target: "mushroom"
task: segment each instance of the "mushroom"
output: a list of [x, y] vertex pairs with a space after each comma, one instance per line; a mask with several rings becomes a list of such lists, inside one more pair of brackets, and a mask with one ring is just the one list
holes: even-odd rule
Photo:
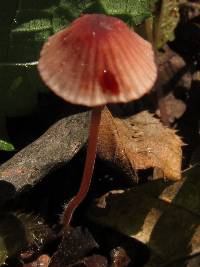
[[79, 191], [75, 197], [70, 200], [64, 213], [63, 222], [65, 228], [69, 225], [74, 211], [83, 200], [88, 192], [95, 161], [99, 127], [102, 107], [108, 103], [115, 103], [126, 102], [140, 98], [152, 88], [157, 76], [157, 71], [152, 47], [150, 43], [145, 40], [128, 27], [123, 21], [117, 18], [100, 14], [87, 14], [77, 19], [67, 28], [51, 36], [43, 46], [40, 57], [38, 67], [41, 77], [48, 87], [56, 94], [68, 102], [93, 107], [92, 111], [87, 152], [83, 176]]

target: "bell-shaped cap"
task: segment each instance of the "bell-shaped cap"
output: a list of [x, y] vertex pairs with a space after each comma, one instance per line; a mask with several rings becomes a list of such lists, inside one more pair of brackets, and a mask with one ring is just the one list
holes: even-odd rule
[[151, 89], [156, 79], [157, 73], [153, 50], [151, 44], [142, 38], [128, 27], [124, 22], [117, 18], [99, 14], [94, 14], [90, 15], [85, 15], [77, 19], [67, 28], [51, 36], [45, 44], [42, 49], [38, 67], [41, 77], [53, 92], [68, 102], [89, 106], [96, 106], [110, 103], [127, 102], [139, 98]]

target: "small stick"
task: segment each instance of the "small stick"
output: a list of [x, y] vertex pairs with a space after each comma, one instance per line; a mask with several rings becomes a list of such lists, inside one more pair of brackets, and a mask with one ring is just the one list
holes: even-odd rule
[[[158, 59], [158, 45], [161, 29], [161, 24], [163, 16], [164, 8], [164, 1], [162, 0], [160, 2], [159, 10], [157, 11], [158, 13], [158, 18], [153, 20], [153, 27], [152, 31], [153, 38], [153, 42], [152, 42], [156, 59]], [[160, 118], [163, 124], [164, 125], [169, 127], [170, 126], [168, 112], [167, 114], [166, 102], [164, 98], [163, 88], [160, 83], [158, 78], [156, 89], [157, 98], [158, 106], [160, 113]], [[158, 62], [157, 63], [158, 65]]]
[[67, 229], [71, 221], [73, 214], [76, 209], [84, 199], [88, 192], [90, 185], [94, 167], [96, 155], [98, 136], [99, 128], [101, 117], [102, 106], [98, 107], [96, 107], [92, 110], [90, 127], [89, 134], [88, 145], [86, 159], [84, 169], [83, 176], [79, 190], [76, 196], [71, 199], [68, 204], [64, 212], [63, 220], [63, 224], [64, 230]]

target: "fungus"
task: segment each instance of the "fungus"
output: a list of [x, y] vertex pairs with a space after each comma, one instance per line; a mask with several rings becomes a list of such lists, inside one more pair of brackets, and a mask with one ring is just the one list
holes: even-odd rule
[[146, 41], [127, 26], [124, 22], [117, 18], [100, 14], [93, 14], [89, 15], [85, 15], [77, 19], [67, 28], [51, 36], [45, 44], [42, 49], [38, 67], [41, 77], [48, 87], [56, 94], [68, 102], [93, 107], [89, 133], [89, 138], [86, 159], [82, 180], [79, 191], [75, 197], [71, 199], [64, 213], [63, 223], [65, 228], [69, 225], [74, 211], [85, 197], [88, 191], [95, 162], [98, 132], [101, 116], [101, 111], [104, 104], [126, 102], [139, 98], [149, 91], [153, 85], [156, 79], [157, 73], [153, 50], [151, 44]]

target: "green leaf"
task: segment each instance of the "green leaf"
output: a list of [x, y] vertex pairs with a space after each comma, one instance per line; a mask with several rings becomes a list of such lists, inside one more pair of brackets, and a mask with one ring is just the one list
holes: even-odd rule
[[146, 18], [151, 16], [151, 12], [152, 12], [151, 8], [152, 4], [156, 1], [152, 0], [101, 0], [101, 3], [107, 14], [121, 17], [123, 19], [131, 24], [135, 24], [136, 25], [141, 23]]
[[[1, 36], [0, 41], [0, 113], [5, 117], [13, 117], [26, 115], [37, 109], [37, 100], [39, 92], [48, 92], [45, 86], [41, 81], [36, 67], [42, 45], [48, 37], [66, 26], [77, 17], [85, 13], [103, 13], [120, 17], [131, 24], [138, 24], [147, 17], [151, 15], [151, 3], [156, 0], [96, 0], [34, 0], [7, 0], [5, 1], [0, 1], [0, 32]], [[6, 123], [0, 130], [0, 141], [1, 139], [0, 149], [11, 151], [15, 148], [7, 142], [8, 136], [2, 133], [6, 131]]]
[[151, 6], [156, 0], [50, 0], [36, 1], [28, 0], [8, 0], [0, 2], [0, 32], [1, 36], [0, 43], [0, 112], [10, 117], [25, 115], [33, 111], [37, 108], [37, 97], [39, 91], [43, 91], [45, 87], [39, 76], [35, 65], [30, 62], [37, 62], [41, 48], [48, 36], [53, 34], [62, 28], [67, 26], [70, 22], [82, 14], [87, 13], [103, 13], [120, 17], [130, 24], [138, 24], [147, 17], [151, 15]]
[[[0, 113], [10, 117], [21, 116], [26, 115], [34, 111], [37, 107], [37, 99], [39, 91], [43, 91], [47, 92], [45, 85], [42, 83], [36, 68], [41, 47], [49, 35], [51, 35], [69, 23], [67, 8], [65, 1], [50, 1], [14, 0], [0, 1], [0, 16], [1, 20], [0, 27], [0, 33], [2, 37], [0, 40]], [[72, 21], [73, 17], [69, 15]]]
[[6, 123], [6, 116], [5, 118], [4, 114], [0, 113], [0, 150], [8, 151], [12, 151], [15, 150], [14, 146], [9, 142], [8, 133], [7, 134]]
[[66, 2], [69, 10], [71, 10], [73, 16], [76, 17], [80, 16], [81, 14], [88, 13], [104, 13], [108, 15], [116, 16], [122, 18], [126, 22], [132, 25], [136, 25], [141, 23], [141, 22], [152, 14], [152, 7], [156, 0], [101, 0], [97, 1], [93, 0], [87, 0], [83, 1], [79, 0], [71, 0]]
[[14, 151], [15, 150], [14, 146], [10, 143], [3, 140], [0, 140], [0, 150], [9, 151]]
[[105, 13], [109, 15], [119, 16], [132, 23], [137, 24], [142, 22], [147, 17], [151, 15], [151, 7], [155, 0], [98, 0], [62, 0], [40, 1], [25, 0], [17, 1], [8, 0], [0, 3], [0, 15], [5, 19], [0, 26], [0, 32], [5, 34], [0, 43], [0, 47], [4, 48], [1, 53], [0, 57], [0, 61], [9, 62], [27, 62], [34, 61], [38, 59], [41, 46], [47, 37], [69, 24], [74, 19], [84, 13], [92, 13], [96, 12], [101, 13]]

